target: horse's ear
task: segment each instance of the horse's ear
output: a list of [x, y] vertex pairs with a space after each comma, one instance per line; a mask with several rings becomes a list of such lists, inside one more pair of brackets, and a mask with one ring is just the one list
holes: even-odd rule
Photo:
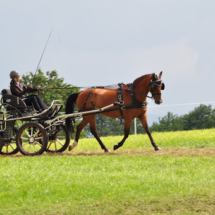
[[153, 81], [156, 80], [156, 76], [154, 72], [152, 75], [152, 79]]
[[162, 70], [159, 75], [159, 79], [161, 79], [162, 74]]

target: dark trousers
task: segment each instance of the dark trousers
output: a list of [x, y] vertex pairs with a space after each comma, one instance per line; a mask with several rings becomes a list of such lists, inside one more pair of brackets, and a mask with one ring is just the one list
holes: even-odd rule
[[27, 106], [31, 106], [33, 103], [34, 108], [38, 111], [47, 109], [46, 105], [45, 104], [41, 98], [39, 97], [41, 96], [35, 95], [31, 95], [29, 96], [28, 96], [23, 99]]

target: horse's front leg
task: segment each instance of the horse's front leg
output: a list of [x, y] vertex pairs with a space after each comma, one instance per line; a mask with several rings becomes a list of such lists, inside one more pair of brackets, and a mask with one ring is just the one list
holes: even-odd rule
[[83, 129], [88, 123], [88, 122], [84, 116], [83, 119], [79, 125], [77, 126], [76, 131], [75, 141], [69, 146], [69, 151], [73, 150], [78, 144], [78, 139], [79, 141], [80, 134]]
[[124, 137], [121, 142], [117, 143], [119, 144], [114, 145], [114, 148], [113, 149], [115, 150], [122, 146], [127, 138], [128, 138], [131, 124], [132, 120], [133, 119], [125, 119], [124, 122]]
[[155, 151], [160, 150], [161, 148], [157, 146], [152, 137], [151, 132], [148, 126], [147, 117], [146, 113], [141, 114], [138, 118], [140, 119], [140, 120], [144, 128], [150, 139], [152, 146], [154, 147]]
[[91, 132], [99, 143], [102, 149], [106, 152], [110, 152], [110, 150], [108, 150], [101, 140], [98, 134], [96, 126], [96, 122], [95, 117], [97, 115], [90, 115], [92, 116], [87, 116], [88, 120], [90, 124], [90, 128]]

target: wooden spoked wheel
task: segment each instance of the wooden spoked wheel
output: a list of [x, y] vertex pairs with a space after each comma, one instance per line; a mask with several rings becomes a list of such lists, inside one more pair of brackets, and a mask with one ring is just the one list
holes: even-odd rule
[[46, 151], [49, 152], [62, 152], [66, 150], [70, 142], [70, 138], [69, 133], [67, 129], [64, 125], [54, 125], [56, 126], [51, 126], [50, 131], [48, 131], [49, 135], [49, 140], [48, 142]]
[[48, 140], [46, 131], [42, 125], [37, 123], [31, 122], [29, 123], [27, 123], [22, 126], [17, 133], [16, 140], [17, 146], [20, 152], [24, 155], [31, 155], [29, 156], [39, 155], [43, 153], [47, 147]]
[[16, 135], [19, 128], [19, 125], [17, 121], [15, 122], [11, 122], [15, 124], [12, 125], [12, 137], [11, 135], [10, 139], [6, 140], [3, 138], [3, 134], [1, 132], [0, 137], [0, 154], [3, 155], [12, 155], [18, 153], [19, 150], [16, 144]]
[[0, 137], [1, 141], [0, 139], [0, 142], [2, 142], [2, 146], [0, 152], [1, 155], [12, 155], [18, 153], [19, 149], [17, 147], [15, 138], [10, 140], [11, 141], [9, 141], [5, 143], [4, 142], [2, 137]]

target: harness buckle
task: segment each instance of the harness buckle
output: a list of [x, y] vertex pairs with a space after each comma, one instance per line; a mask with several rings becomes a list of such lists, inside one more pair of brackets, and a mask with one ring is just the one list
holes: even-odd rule
[[122, 105], [121, 110], [125, 110], [126, 108], [127, 107], [123, 106]]
[[142, 107], [146, 107], [148, 103], [147, 102], [143, 102], [142, 105]]

